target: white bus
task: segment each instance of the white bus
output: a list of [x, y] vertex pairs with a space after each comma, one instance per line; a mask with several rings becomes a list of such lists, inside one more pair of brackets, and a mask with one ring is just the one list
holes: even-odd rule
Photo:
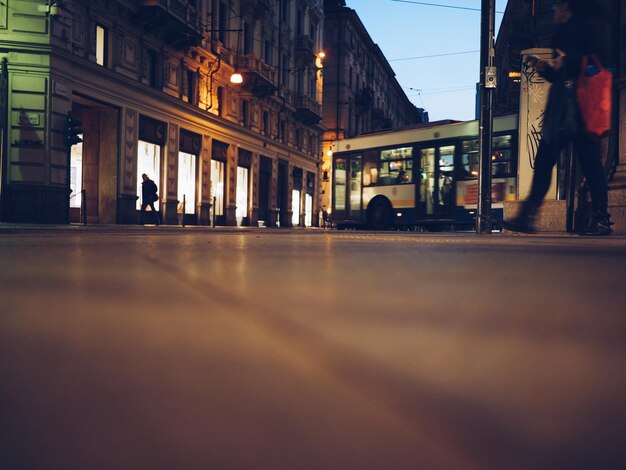
[[[419, 227], [456, 226], [470, 227], [474, 225], [477, 205], [477, 181], [479, 161], [478, 138], [478, 121], [459, 122], [445, 121], [418, 125], [398, 130], [368, 134], [333, 142], [331, 208], [331, 221], [339, 227], [351, 225], [368, 225], [371, 229], [380, 230], [402, 225]], [[518, 115], [494, 118], [493, 128], [492, 181], [492, 205], [494, 222], [502, 219], [503, 201], [516, 199]]]

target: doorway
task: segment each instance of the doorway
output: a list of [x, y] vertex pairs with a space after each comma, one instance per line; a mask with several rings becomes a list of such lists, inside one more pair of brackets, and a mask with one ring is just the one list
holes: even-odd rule
[[117, 205], [118, 133], [118, 111], [80, 98], [73, 104], [72, 115], [81, 131], [80, 135], [82, 142], [72, 146], [70, 153], [70, 186], [72, 190], [69, 203], [70, 207], [70, 222], [85, 222], [89, 224], [112, 224], [116, 223]]
[[359, 155], [335, 158], [333, 168], [333, 202], [332, 215], [335, 220], [361, 220], [362, 216], [362, 157]]

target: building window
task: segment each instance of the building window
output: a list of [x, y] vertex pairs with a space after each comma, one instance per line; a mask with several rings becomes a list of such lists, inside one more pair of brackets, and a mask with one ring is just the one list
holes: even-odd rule
[[218, 25], [219, 23], [218, 31], [219, 29], [218, 36], [219, 41], [223, 44], [226, 44], [228, 24], [228, 16], [227, 18], [228, 10], [228, 5], [224, 2], [220, 2], [219, 4]]
[[289, 63], [286, 55], [284, 54], [283, 53], [281, 60], [281, 73], [282, 77], [281, 84], [287, 86], [289, 86]]
[[221, 116], [223, 115], [223, 105], [224, 101], [223, 92], [223, 87], [218, 87], [217, 90], [217, 107], [218, 115]]
[[297, 15], [296, 34], [299, 36], [304, 34], [304, 14], [302, 10], [298, 8]]
[[317, 44], [318, 23], [316, 20], [312, 20], [310, 24], [310, 29], [309, 33], [312, 40], [313, 40], [314, 44]]
[[300, 129], [296, 129], [295, 141], [296, 139], [295, 145], [297, 149], [301, 149], [302, 147], [302, 130]]
[[108, 32], [107, 28], [101, 25], [97, 24], [96, 27], [96, 63], [101, 66], [107, 66], [108, 46]]
[[253, 54], [253, 28], [249, 22], [243, 22], [243, 54]]
[[264, 42], [264, 50], [263, 59], [267, 65], [272, 65], [272, 46], [271, 41], [266, 39]]
[[186, 70], [187, 88], [187, 99], [188, 103], [193, 104], [197, 104], [196, 81], [196, 75], [194, 71]]
[[270, 132], [270, 128], [269, 121], [270, 119], [268, 110], [263, 112], [262, 123], [262, 129], [263, 135], [268, 136], [269, 136]]
[[247, 100], [242, 100], [241, 103], [241, 117], [242, 125], [247, 128], [249, 124], [249, 104]]
[[156, 51], [152, 50], [148, 50], [146, 53], [146, 77], [149, 86], [154, 87], [160, 86], [160, 75], [159, 60]]
[[283, 22], [289, 22], [289, 4], [290, 0], [281, 0], [281, 6], [280, 4], [281, 10], [281, 18]]

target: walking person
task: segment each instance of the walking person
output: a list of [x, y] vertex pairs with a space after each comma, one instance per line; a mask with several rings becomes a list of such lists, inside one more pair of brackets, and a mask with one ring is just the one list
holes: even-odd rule
[[160, 225], [161, 222], [160, 217], [160, 213], [155, 209], [154, 202], [158, 200], [158, 195], [157, 193], [158, 189], [156, 183], [152, 180], [145, 173], [141, 175], [143, 180], [142, 185], [142, 199], [140, 215], [140, 224], [144, 224], [144, 218], [147, 206], [149, 206], [151, 210], [155, 215], [156, 219], [156, 225]]
[[503, 223], [504, 228], [513, 231], [528, 233], [533, 232], [535, 218], [550, 185], [552, 171], [562, 151], [571, 141], [589, 187], [591, 196], [592, 212], [590, 223], [582, 233], [586, 235], [609, 235], [612, 231], [610, 217], [607, 211], [608, 207], [607, 180], [601, 163], [601, 143], [599, 138], [587, 132], [579, 110], [575, 95], [576, 82], [581, 72], [583, 56], [598, 53], [598, 30], [594, 21], [600, 19], [600, 12], [594, 0], [557, 0], [553, 6], [554, 14], [553, 19], [557, 26], [555, 34], [552, 39], [553, 57], [549, 59], [534, 59], [534, 67], [551, 85], [545, 114], [541, 140], [535, 161], [535, 165], [530, 194], [524, 203], [518, 216], [511, 220]]

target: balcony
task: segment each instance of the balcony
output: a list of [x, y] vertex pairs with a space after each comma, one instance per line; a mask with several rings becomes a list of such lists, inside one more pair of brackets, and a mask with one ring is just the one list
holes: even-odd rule
[[297, 94], [295, 97], [295, 107], [294, 118], [299, 121], [308, 126], [311, 126], [319, 123], [322, 118], [322, 109], [321, 105], [308, 95], [304, 94]]
[[243, 77], [242, 88], [246, 91], [251, 93], [257, 97], [266, 97], [274, 94], [277, 88], [275, 84], [276, 82], [276, 71], [274, 68], [258, 58], [253, 54], [246, 54], [238, 57], [236, 61], [236, 69]]
[[315, 45], [313, 40], [310, 36], [306, 35], [299, 35], [296, 37], [295, 50], [295, 55], [297, 63], [301, 65], [309, 66], [315, 63], [316, 56]]
[[158, 36], [168, 45], [178, 49], [185, 49], [201, 44], [203, 27], [201, 21], [201, 16], [194, 6], [189, 4], [193, 2], [178, 0], [139, 0], [140, 10], [139, 20], [145, 29]]

